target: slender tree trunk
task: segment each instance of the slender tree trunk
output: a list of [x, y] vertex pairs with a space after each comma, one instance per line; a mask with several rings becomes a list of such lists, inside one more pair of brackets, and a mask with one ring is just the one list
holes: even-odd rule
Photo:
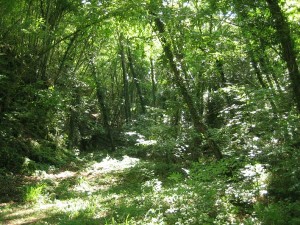
[[252, 67], [253, 67], [257, 78], [262, 88], [267, 89], [268, 87], [268, 86], [263, 79], [262, 73], [261, 72], [258, 67], [257, 61], [252, 57], [251, 56], [251, 61]]
[[154, 69], [154, 65], [152, 57], [150, 60], [151, 70], [151, 74], [152, 90], [152, 106], [155, 107], [156, 105], [156, 89], [157, 91], [156, 82]]
[[121, 34], [119, 38], [120, 51], [121, 61], [122, 70], [123, 78], [123, 87], [124, 101], [125, 115], [125, 119], [127, 123], [129, 122], [131, 117], [130, 104], [129, 92], [128, 75], [126, 69], [126, 64], [124, 48], [123, 39], [123, 34]]
[[296, 59], [296, 54], [295, 49], [293, 45], [294, 44], [292, 39], [290, 30], [287, 22], [279, 5], [279, 0], [266, 0], [268, 4], [271, 15], [274, 21], [274, 25], [277, 32], [279, 42], [280, 42], [282, 49], [283, 58], [287, 65], [288, 70], [294, 97], [297, 107], [297, 108], [300, 113], [300, 74]]
[[266, 62], [265, 56], [260, 55], [259, 59], [258, 63], [259, 62], [262, 72], [264, 73], [270, 86], [271, 87], [280, 92], [281, 92], [281, 87], [275, 74], [275, 72], [272, 68], [268, 66], [271, 63], [267, 60]]
[[[39, 78], [43, 83], [43, 87], [47, 87], [48, 86], [47, 81], [47, 70], [50, 57], [51, 51], [45, 54], [40, 58], [39, 71]], [[47, 37], [45, 38], [48, 39], [44, 41], [47, 42], [43, 44], [43, 49], [51, 45], [51, 40]]]
[[[51, 32], [55, 30], [55, 27], [59, 24], [61, 16], [63, 13], [64, 9], [58, 7], [58, 3], [50, 0], [44, 1], [45, 0], [40, 0], [40, 13], [41, 17], [45, 20], [45, 26], [43, 26], [43, 32], [47, 33], [50, 35], [46, 35], [42, 41], [42, 51], [46, 51], [44, 50], [50, 47], [55, 39], [51, 34]], [[41, 54], [40, 60], [39, 71], [39, 77], [43, 83], [43, 87], [45, 88], [49, 86], [49, 78], [47, 73], [48, 65], [51, 61], [53, 51], [50, 51], [44, 54]]]
[[[217, 61], [216, 59], [216, 65], [217, 69], [219, 72], [221, 78], [221, 82], [220, 87], [225, 87], [227, 86], [227, 82], [224, 70], [223, 61], [218, 59]], [[227, 93], [225, 96], [227, 106], [229, 106], [231, 104], [231, 100], [229, 96], [228, 95]], [[232, 114], [230, 111], [230, 115]]]
[[274, 86], [273, 83], [274, 81], [277, 91], [279, 91], [281, 94], [282, 90], [281, 87], [275, 72], [272, 66], [270, 66], [271, 64], [266, 54], [265, 53], [266, 51], [264, 42], [261, 38], [260, 41], [260, 51], [259, 58], [258, 60], [262, 69], [262, 72], [265, 73], [268, 80], [268, 81], [272, 87]]
[[173, 73], [173, 80], [176, 85], [179, 89], [188, 108], [195, 130], [199, 133], [203, 134], [203, 135], [207, 140], [209, 147], [217, 159], [219, 160], [222, 158], [222, 154], [219, 148], [214, 141], [207, 136], [207, 127], [201, 121], [201, 119], [194, 104], [192, 97], [190, 95], [183, 79], [180, 71], [176, 64], [174, 55], [171, 49], [170, 43], [166, 40], [164, 36], [165, 34], [165, 26], [163, 22], [158, 18], [156, 16], [155, 20], [155, 24], [156, 28], [161, 35], [161, 40], [160, 38], [163, 48], [163, 50], [169, 62], [170, 67]]
[[113, 137], [111, 129], [108, 110], [105, 104], [105, 100], [103, 90], [102, 92], [102, 88], [97, 78], [97, 75], [95, 67], [93, 63], [92, 64], [92, 72], [93, 78], [95, 82], [96, 86], [96, 92], [98, 101], [101, 111], [103, 118], [103, 124], [108, 138], [111, 146], [111, 150], [114, 151], [115, 151], [115, 146]]
[[103, 123], [108, 137], [110, 142], [112, 152], [113, 151], [115, 151], [115, 146], [113, 137], [111, 129], [109, 122], [109, 119], [107, 107], [105, 105], [104, 95], [100, 86], [99, 87], [99, 82], [97, 82], [97, 98], [102, 112], [103, 118]]
[[139, 80], [136, 73], [135, 68], [134, 70], [133, 60], [130, 47], [128, 45], [127, 53], [129, 65], [131, 73], [133, 77], [134, 81], [137, 91], [137, 92], [140, 102], [142, 113], [144, 114], [146, 113], [146, 109], [145, 104], [144, 97], [143, 97], [140, 85]]
[[58, 71], [54, 79], [54, 85], [56, 82], [58, 78], [59, 80], [60, 75], [63, 70], [68, 57], [69, 56], [72, 49], [73, 45], [75, 41], [78, 36], [79, 35], [75, 35], [71, 38], [66, 50], [65, 51], [60, 63]]
[[72, 107], [70, 111], [69, 123], [68, 142], [68, 148], [71, 149], [79, 145], [80, 137], [78, 125], [78, 112], [76, 112], [76, 105], [80, 104], [80, 94], [79, 94], [77, 89], [75, 89], [73, 93], [72, 105]]
[[217, 61], [216, 59], [216, 66], [220, 74], [221, 78], [221, 85], [219, 86], [224, 87], [226, 86], [226, 82], [225, 73], [223, 67], [223, 63], [222, 61], [218, 59]]
[[[254, 54], [250, 53], [251, 61], [251, 63], [253, 67], [258, 80], [260, 84], [263, 89], [267, 89], [269, 88], [268, 86], [263, 79], [263, 77], [260, 69], [259, 69], [257, 61], [255, 60], [253, 55]], [[269, 101], [272, 108], [274, 114], [276, 115], [277, 113], [277, 108], [274, 101], [272, 99], [269, 94], [266, 94], [266, 96]]]

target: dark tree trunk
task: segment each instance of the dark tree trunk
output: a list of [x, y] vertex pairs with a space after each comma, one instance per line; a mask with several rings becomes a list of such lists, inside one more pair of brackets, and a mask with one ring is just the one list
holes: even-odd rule
[[[281, 87], [277, 78], [275, 72], [272, 67], [268, 66], [270, 63], [266, 57], [268, 56], [262, 55], [259, 56], [259, 61], [258, 61], [260, 65], [262, 71], [265, 75], [270, 86], [270, 87], [274, 88], [280, 92], [281, 92]], [[275, 87], [273, 83], [273, 81], [275, 83]]]
[[[223, 88], [221, 87], [226, 87], [227, 85], [227, 81], [226, 76], [224, 70], [223, 61], [218, 59], [216, 61], [216, 66], [218, 71], [220, 75], [221, 81], [220, 87]], [[228, 95], [227, 93], [225, 96], [227, 106], [229, 106], [231, 104], [231, 100], [229, 96]], [[232, 115], [232, 112], [230, 112], [230, 115]]]
[[75, 148], [75, 147], [79, 146], [80, 138], [79, 130], [78, 123], [79, 125], [78, 117], [78, 113], [76, 110], [76, 105], [79, 105], [80, 103], [80, 95], [78, 89], [75, 89], [72, 98], [73, 96], [72, 102], [72, 106], [70, 111], [68, 137], [68, 148], [71, 149]]
[[104, 95], [100, 86], [99, 87], [99, 82], [97, 82], [97, 98], [102, 112], [104, 128], [105, 128], [107, 135], [108, 138], [110, 142], [112, 152], [113, 151], [115, 151], [115, 146], [113, 137], [109, 121], [108, 111], [106, 106], [105, 105]]
[[58, 71], [54, 79], [54, 85], [58, 79], [59, 79], [60, 75], [62, 72], [65, 66], [66, 62], [68, 58], [68, 56], [69, 56], [75, 41], [78, 36], [77, 34], [75, 35], [71, 38], [69, 43], [65, 51], [60, 63]]
[[111, 150], [114, 151], [115, 151], [115, 146], [111, 128], [110, 123], [109, 115], [108, 110], [105, 104], [105, 100], [103, 91], [101, 86], [97, 78], [97, 73], [94, 65], [92, 62], [92, 72], [93, 78], [95, 82], [96, 86], [96, 92], [98, 101], [102, 115], [103, 119], [103, 124], [108, 138], [110, 142]]
[[221, 85], [219, 86], [224, 87], [225, 87], [226, 83], [226, 79], [225, 74], [223, 67], [223, 63], [222, 61], [218, 59], [217, 61], [216, 59], [216, 66], [220, 74], [221, 78]]
[[[261, 38], [260, 37], [259, 44], [259, 51], [260, 53], [258, 57], [258, 61], [260, 65], [262, 72], [265, 74], [270, 86], [273, 87], [275, 83], [276, 88], [278, 92], [282, 93], [281, 85], [280, 84], [276, 75], [276, 73], [270, 61], [268, 55], [267, 57], [266, 50], [267, 52], [265, 41]], [[274, 81], [274, 84], [273, 83]]]
[[123, 39], [123, 35], [121, 34], [119, 38], [120, 51], [121, 61], [122, 70], [123, 78], [123, 85], [124, 101], [125, 115], [125, 119], [127, 123], [129, 122], [131, 117], [130, 102], [129, 92], [128, 75], [126, 69], [126, 64], [124, 48]]
[[297, 108], [300, 113], [300, 74], [296, 59], [296, 53], [293, 44], [294, 44], [292, 39], [290, 30], [287, 22], [279, 5], [279, 0], [266, 0], [268, 4], [271, 15], [274, 21], [274, 25], [277, 32], [277, 36], [282, 48], [282, 52], [283, 58], [287, 65], [288, 70], [294, 97], [297, 107]]
[[[252, 53], [250, 51], [251, 63], [253, 67], [256, 75], [256, 76], [260, 84], [263, 89], [267, 89], [269, 88], [267, 84], [263, 79], [262, 73], [260, 69], [259, 68], [258, 63], [255, 59]], [[272, 108], [274, 114], [276, 115], [277, 113], [277, 108], [275, 103], [272, 99], [270, 95], [267, 94], [266, 96], [269, 101]]]
[[156, 105], [156, 92], [157, 90], [155, 77], [154, 66], [153, 60], [151, 57], [150, 61], [151, 69], [151, 74], [152, 90], [152, 106], [155, 107]]
[[145, 104], [144, 97], [143, 97], [140, 85], [139, 80], [136, 73], [135, 68], [134, 70], [133, 60], [130, 47], [128, 45], [128, 53], [127, 51], [129, 65], [131, 73], [133, 77], [134, 81], [137, 91], [137, 92], [140, 102], [142, 113], [144, 114], [146, 113], [146, 109]]
[[252, 67], [253, 67], [257, 78], [262, 88], [267, 89], [268, 87], [268, 86], [263, 79], [262, 73], [261, 72], [258, 66], [258, 64], [256, 60], [252, 57], [251, 56], [251, 61]]

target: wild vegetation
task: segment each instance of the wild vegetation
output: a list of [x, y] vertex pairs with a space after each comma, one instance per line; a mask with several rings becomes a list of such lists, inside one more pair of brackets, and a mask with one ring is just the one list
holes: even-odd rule
[[300, 32], [300, 3], [289, 0], [52, 0], [0, 0], [0, 223], [8, 224], [235, 224], [300, 225], [300, 117], [300, 74], [299, 70]]

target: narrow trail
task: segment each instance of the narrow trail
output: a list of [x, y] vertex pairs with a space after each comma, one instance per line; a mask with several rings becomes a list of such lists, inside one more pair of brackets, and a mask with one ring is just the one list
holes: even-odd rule
[[[101, 210], [97, 213], [96, 218], [105, 217], [108, 213], [108, 205], [121, 196], [111, 194], [110, 188], [116, 186], [121, 183], [127, 170], [137, 165], [141, 160], [125, 156], [120, 159], [116, 159], [108, 156], [99, 161], [92, 158], [77, 169], [60, 171], [55, 173], [48, 173], [41, 171], [33, 176], [27, 177], [28, 182], [32, 182], [27, 184], [27, 195], [32, 195], [33, 199], [29, 202], [23, 203], [18, 203], [12, 202], [0, 204], [0, 224], [14, 225], [37, 224], [72, 224], [72, 218], [76, 218], [81, 216], [86, 217], [90, 216], [90, 211], [95, 211], [101, 205]], [[87, 224], [100, 224], [93, 219], [86, 220]], [[33, 188], [30, 192], [30, 187], [36, 187], [36, 192]]]
[[[19, 186], [22, 198], [17, 201], [12, 201], [0, 204], [0, 224], [7, 225], [26, 225], [30, 224], [45, 225], [185, 225], [214, 224], [218, 225], [229, 224], [250, 224], [257, 225], [262, 224], [256, 216], [249, 216], [259, 193], [265, 193], [267, 173], [261, 164], [247, 165], [239, 172], [245, 178], [230, 183], [223, 177], [226, 162], [219, 164], [216, 171], [216, 163], [208, 164], [198, 164], [185, 168], [183, 164], [168, 163], [164, 160], [149, 160], [135, 158], [124, 155], [120, 157], [97, 155], [90, 155], [83, 158], [78, 158], [78, 163], [72, 163], [64, 169], [54, 170], [52, 172], [38, 171], [34, 175], [27, 177], [23, 183]], [[249, 208], [243, 208], [236, 214], [238, 207], [232, 200], [243, 199]], [[255, 189], [249, 189], [252, 177], [255, 177]], [[11, 185], [12, 192], [15, 187]]]

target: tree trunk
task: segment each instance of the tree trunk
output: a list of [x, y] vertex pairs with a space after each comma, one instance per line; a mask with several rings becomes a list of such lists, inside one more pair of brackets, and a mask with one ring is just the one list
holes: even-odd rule
[[97, 98], [102, 112], [104, 128], [105, 128], [106, 132], [110, 142], [112, 152], [113, 151], [115, 151], [115, 146], [113, 137], [111, 129], [109, 122], [109, 119], [107, 107], [105, 106], [104, 95], [100, 86], [99, 87], [99, 82], [97, 82]]
[[109, 120], [109, 115], [108, 110], [105, 104], [104, 94], [102, 90], [101, 86], [97, 78], [97, 75], [95, 67], [92, 61], [92, 72], [93, 78], [95, 82], [96, 86], [96, 92], [98, 101], [103, 118], [103, 124], [108, 138], [110, 143], [111, 149], [113, 151], [115, 151], [115, 146], [113, 137]]
[[165, 34], [165, 26], [163, 22], [158, 18], [156, 16], [155, 20], [155, 24], [156, 28], [161, 35], [160, 41], [161, 41], [163, 48], [163, 50], [168, 60], [169, 64], [174, 76], [173, 75], [173, 80], [175, 84], [179, 89], [188, 108], [194, 127], [197, 132], [202, 134], [207, 140], [210, 149], [213, 153], [218, 161], [222, 158], [222, 154], [219, 148], [214, 141], [207, 136], [207, 127], [201, 121], [201, 119], [194, 104], [193, 100], [189, 93], [187, 88], [186, 87], [184, 80], [181, 75], [181, 73], [179, 69], [176, 64], [174, 55], [171, 49], [170, 43], [166, 40], [164, 36]]
[[129, 90], [128, 77], [126, 69], [126, 65], [124, 49], [123, 40], [123, 34], [121, 34], [119, 38], [120, 51], [121, 61], [122, 70], [123, 78], [123, 90], [124, 98], [125, 118], [127, 124], [130, 120], [131, 116], [130, 105]]
[[60, 63], [58, 71], [53, 80], [54, 80], [54, 85], [58, 79], [59, 79], [60, 75], [61, 74], [63, 70], [65, 65], [68, 58], [68, 56], [69, 56], [75, 41], [78, 36], [77, 34], [75, 35], [71, 38], [69, 43], [65, 51]]
[[[272, 67], [268, 66], [269, 64], [270, 66], [270, 62], [267, 61], [269, 60], [265, 58], [268, 57], [264, 55], [260, 55], [259, 58], [259, 63], [262, 71], [265, 75], [270, 86], [271, 87], [278, 91], [278, 92], [282, 92], [281, 89], [281, 87], [277, 78], [275, 72]], [[273, 83], [274, 81], [274, 85]]]
[[223, 67], [223, 62], [221, 60], [217, 59], [216, 62], [216, 66], [221, 78], [221, 83], [220, 87], [225, 87], [226, 85], [226, 81], [227, 83], [226, 79], [225, 74]]
[[[269, 88], [268, 86], [263, 79], [262, 73], [258, 66], [258, 62], [255, 59], [253, 55], [254, 54], [250, 52], [251, 62], [251, 63], [253, 67], [258, 80], [262, 88], [267, 90]], [[269, 94], [266, 94], [266, 96], [269, 101], [273, 111], [274, 115], [277, 115], [277, 108], [274, 102]]]
[[292, 39], [290, 30], [287, 22], [280, 8], [278, 0], [266, 0], [268, 4], [271, 15], [274, 21], [274, 25], [277, 32], [277, 36], [282, 48], [282, 52], [283, 58], [287, 65], [288, 70], [294, 97], [297, 107], [297, 108], [300, 113], [300, 74], [296, 59], [296, 53], [293, 44], [294, 44]]
[[261, 37], [259, 44], [260, 49], [259, 52], [260, 52], [258, 61], [259, 61], [261, 68], [263, 73], [265, 73], [268, 81], [272, 87], [274, 86], [273, 83], [274, 81], [277, 91], [280, 93], [282, 93], [282, 89], [275, 72], [272, 66], [269, 65], [272, 65], [267, 55], [266, 54], [266, 50], [264, 41]]
[[78, 113], [76, 110], [76, 105], [80, 104], [80, 95], [78, 91], [78, 89], [75, 89], [73, 93], [73, 97], [71, 105], [72, 105], [70, 112], [69, 122], [68, 139], [68, 148], [71, 149], [72, 149], [78, 146], [80, 141], [80, 137], [78, 125]]
[[154, 69], [154, 65], [152, 57], [150, 60], [151, 70], [151, 74], [152, 90], [152, 106], [155, 107], [156, 105], [156, 89], [157, 91], [156, 82]]
[[146, 109], [145, 104], [144, 97], [143, 97], [140, 85], [139, 80], [136, 73], [135, 68], [134, 70], [133, 60], [130, 47], [128, 46], [127, 52], [129, 64], [130, 70], [133, 77], [134, 81], [137, 91], [137, 92], [140, 102], [142, 113], [144, 114], [146, 113]]

